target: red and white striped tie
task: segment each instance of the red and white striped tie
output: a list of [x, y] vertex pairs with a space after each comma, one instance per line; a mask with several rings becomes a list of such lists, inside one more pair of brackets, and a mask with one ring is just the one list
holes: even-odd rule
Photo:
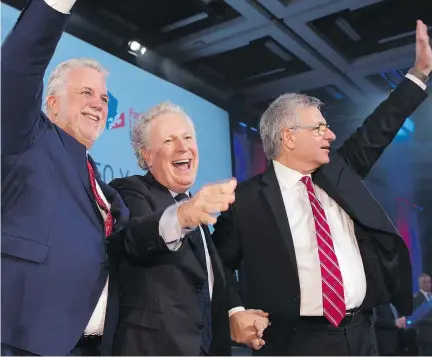
[[87, 159], [87, 166], [89, 175], [89, 179], [92, 192], [98, 206], [104, 212], [106, 216], [104, 220], [104, 228], [105, 236], [108, 237], [110, 236], [113, 230], [113, 217], [110, 210], [105, 203], [99, 194], [96, 187], [96, 182], [95, 173], [91, 163]]
[[333, 326], [337, 327], [346, 315], [346, 308], [343, 283], [342, 277], [334, 248], [329, 225], [328, 225], [325, 213], [321, 204], [317, 198], [314, 189], [310, 176], [304, 176], [301, 180], [305, 185], [313, 213], [318, 249], [320, 264], [322, 287], [323, 311], [324, 316], [328, 319]]

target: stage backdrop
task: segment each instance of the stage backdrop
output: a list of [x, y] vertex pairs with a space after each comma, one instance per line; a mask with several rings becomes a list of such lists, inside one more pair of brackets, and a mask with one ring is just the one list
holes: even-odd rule
[[[191, 117], [196, 125], [200, 155], [200, 164], [197, 180], [193, 188], [193, 192], [204, 184], [232, 176], [230, 145], [229, 120], [227, 112], [203, 99], [181, 88], [140, 69], [66, 33], [62, 37], [52, 60], [48, 68], [45, 83], [51, 70], [61, 62], [74, 57], [87, 57], [95, 59], [102, 63], [110, 73], [107, 81], [110, 99], [107, 127], [90, 152], [97, 164], [103, 180], [109, 183], [113, 178], [142, 173], [138, 165], [130, 143], [130, 126], [137, 114], [162, 101], [169, 100], [182, 106]], [[2, 42], [14, 25], [19, 14], [17, 10], [1, 3], [1, 30]]]

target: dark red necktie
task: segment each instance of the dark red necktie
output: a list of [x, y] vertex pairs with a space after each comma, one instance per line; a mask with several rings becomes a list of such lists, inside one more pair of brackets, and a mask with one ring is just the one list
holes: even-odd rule
[[311, 178], [309, 176], [305, 176], [300, 180], [305, 184], [313, 214], [316, 231], [316, 236], [318, 247], [318, 252], [320, 263], [322, 286], [323, 312], [324, 316], [328, 319], [333, 326], [337, 327], [346, 315], [346, 307], [344, 295], [344, 290], [342, 277], [338, 262], [334, 248], [329, 225], [328, 225], [325, 213], [320, 203], [315, 194]]
[[107, 237], [112, 233], [113, 227], [113, 218], [110, 210], [105, 203], [99, 194], [97, 190], [96, 185], [95, 173], [93, 168], [88, 159], [87, 161], [87, 165], [89, 174], [89, 178], [92, 191], [94, 197], [100, 209], [105, 212], [106, 216], [104, 220], [104, 224], [105, 236]]

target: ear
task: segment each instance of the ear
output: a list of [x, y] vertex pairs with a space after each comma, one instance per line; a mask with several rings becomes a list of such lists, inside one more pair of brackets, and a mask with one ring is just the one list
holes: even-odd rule
[[48, 111], [49, 109], [49, 113], [55, 116], [57, 116], [60, 110], [59, 99], [57, 96], [51, 95], [52, 96], [48, 96], [46, 100]]
[[295, 148], [295, 144], [296, 140], [295, 135], [293, 130], [289, 129], [283, 129], [281, 133], [281, 140], [283, 145], [289, 149], [292, 150]]
[[141, 153], [148, 167], [151, 167], [153, 159], [152, 154], [150, 150], [142, 149], [141, 148]]

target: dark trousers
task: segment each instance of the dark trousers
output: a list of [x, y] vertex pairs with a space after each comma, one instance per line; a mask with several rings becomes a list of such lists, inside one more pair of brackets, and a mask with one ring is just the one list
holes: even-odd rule
[[289, 343], [289, 355], [306, 356], [325, 356], [330, 355], [337, 356], [371, 356], [378, 355], [373, 327], [371, 326], [369, 316], [361, 312], [352, 317], [347, 317], [340, 326], [336, 328], [329, 323], [322, 317], [318, 317], [302, 318]]
[[[101, 343], [102, 337], [98, 336], [87, 338], [82, 338], [67, 356], [101, 356]], [[2, 343], [1, 346], [1, 356], [37, 356], [37, 355], [24, 350], [13, 347]]]
[[[420, 356], [432, 356], [432, 343], [418, 343], [419, 353]], [[431, 338], [432, 340], [432, 335]]]

